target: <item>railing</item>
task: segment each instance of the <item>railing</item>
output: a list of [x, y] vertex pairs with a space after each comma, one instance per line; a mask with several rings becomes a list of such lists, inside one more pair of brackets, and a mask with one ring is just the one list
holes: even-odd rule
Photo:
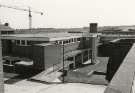
[[130, 93], [135, 93], [135, 73], [134, 71], [134, 76], [132, 84], [131, 91]]
[[60, 70], [61, 67], [57, 65], [60, 63], [55, 63], [57, 64], [53, 64], [53, 72], [56, 71]]
[[123, 62], [117, 71], [110, 83], [106, 89], [104, 93], [135, 93], [135, 84], [134, 86], [135, 79], [134, 81], [135, 73], [135, 45], [134, 43], [131, 49], [130, 49], [128, 53]]

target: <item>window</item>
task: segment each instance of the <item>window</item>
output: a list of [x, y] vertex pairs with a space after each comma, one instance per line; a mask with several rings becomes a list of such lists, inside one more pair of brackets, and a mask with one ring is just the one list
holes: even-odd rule
[[59, 41], [59, 44], [62, 44], [62, 41]]
[[30, 41], [24, 40], [16, 40], [16, 45], [20, 45], [25, 46], [29, 44], [30, 46]]
[[31, 45], [31, 41], [27, 41], [27, 45]]
[[55, 41], [55, 44], [59, 44], [59, 41]]
[[63, 41], [63, 44], [66, 44], [66, 41]]
[[77, 38], [74, 38], [74, 42], [78, 41], [77, 40]]
[[25, 45], [25, 40], [21, 40], [21, 45]]
[[66, 44], [69, 43], [68, 39], [67, 41], [66, 39]]
[[72, 39], [70, 39], [69, 41], [71, 44], [72, 40]]
[[68, 57], [67, 60], [69, 61], [73, 61], [73, 57]]
[[20, 40], [16, 40], [16, 45], [20, 45]]
[[80, 38], [77, 38], [77, 41], [80, 41]]
[[72, 37], [71, 42], [74, 42], [74, 39]]

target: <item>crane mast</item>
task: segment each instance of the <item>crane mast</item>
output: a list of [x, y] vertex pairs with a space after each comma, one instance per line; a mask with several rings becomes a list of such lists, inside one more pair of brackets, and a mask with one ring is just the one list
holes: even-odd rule
[[37, 11], [32, 11], [30, 7], [27, 8], [29, 9], [18, 8], [20, 7], [13, 6], [1, 5], [0, 3], [0, 7], [4, 7], [13, 9], [17, 10], [24, 11], [28, 12], [29, 22], [29, 28], [31, 31], [32, 27], [32, 12], [35, 13], [37, 13], [43, 15], [43, 12]]
[[32, 16], [31, 11], [29, 6], [29, 27], [30, 31], [32, 27]]

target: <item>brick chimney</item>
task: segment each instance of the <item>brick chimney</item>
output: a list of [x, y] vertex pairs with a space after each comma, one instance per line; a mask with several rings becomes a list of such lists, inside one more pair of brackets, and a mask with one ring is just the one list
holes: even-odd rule
[[96, 23], [90, 23], [90, 33], [97, 33], [97, 28], [98, 24]]
[[97, 35], [96, 37], [97, 29], [97, 23], [90, 23], [90, 33], [93, 33], [91, 40], [92, 47], [90, 48], [92, 48], [92, 52], [91, 63], [94, 64], [96, 63], [97, 59]]
[[5, 23], [4, 26], [9, 26], [9, 23]]

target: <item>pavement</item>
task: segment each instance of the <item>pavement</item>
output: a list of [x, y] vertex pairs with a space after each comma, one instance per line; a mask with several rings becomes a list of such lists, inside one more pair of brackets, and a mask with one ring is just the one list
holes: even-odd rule
[[[44, 83], [32, 81], [27, 79], [27, 78], [29, 78], [24, 76], [24, 77], [17, 74], [9, 73], [5, 73], [5, 77], [4, 80], [5, 78], [5, 83], [4, 85], [5, 89], [5, 93], [91, 93], [89, 92], [94, 93], [103, 93], [107, 86], [103, 85], [94, 85], [90, 84], [76, 83], [59, 83], [49, 84], [44, 82]], [[57, 82], [61, 82], [60, 81], [58, 78], [53, 81]]]
[[[102, 57], [98, 58], [100, 61], [100, 62], [94, 65], [88, 65], [84, 67], [78, 69], [74, 71], [76, 73], [77, 71], [77, 74], [72, 73], [70, 76], [70, 79], [68, 76], [66, 77], [65, 78], [66, 83], [53, 83], [51, 84], [43, 82], [39, 82], [28, 80], [29, 77], [21, 76], [17, 74], [9, 73], [5, 73], [4, 77], [5, 83], [5, 93], [67, 93], [71, 92], [72, 93], [103, 93], [107, 86], [105, 85], [107, 84], [105, 78], [106, 67], [108, 60], [108, 58], [100, 58]], [[57, 82], [60, 82], [59, 78], [57, 78], [53, 81]], [[78, 72], [80, 73], [82, 74], [78, 74]], [[73, 80], [74, 82], [71, 81]], [[92, 71], [94, 72], [91, 72]]]
[[98, 57], [97, 59], [100, 61], [96, 64], [92, 65], [91, 64], [83, 67], [81, 68], [76, 69], [78, 70], [70, 71], [68, 73], [66, 77], [65, 75], [65, 82], [70, 82], [75, 83], [79, 82], [77, 83], [87, 83], [92, 84], [103, 85], [107, 85], [108, 83], [109, 82], [105, 79], [106, 75], [106, 71], [108, 60], [110, 58], [106, 57]]
[[79, 83], [72, 83], [56, 84], [46, 84], [35, 82], [25, 80], [21, 80], [23, 81], [20, 81], [12, 85], [6, 84], [5, 85], [5, 93], [103, 93], [106, 87], [107, 86], [99, 85], [83, 84]]

